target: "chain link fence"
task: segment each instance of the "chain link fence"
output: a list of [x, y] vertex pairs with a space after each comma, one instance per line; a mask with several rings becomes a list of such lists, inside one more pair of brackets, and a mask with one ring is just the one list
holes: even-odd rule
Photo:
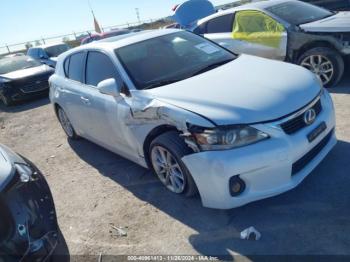
[[[42, 38], [21, 43], [12, 44], [8, 45], [0, 46], [0, 56], [16, 53], [27, 53], [28, 48], [41, 45], [48, 44], [54, 44], [64, 42], [68, 44], [73, 47], [80, 45], [81, 40], [91, 34], [97, 33], [93, 30], [85, 30], [87, 31], [73, 32], [70, 34], [60, 35], [49, 37]], [[152, 19], [122, 24], [120, 25], [108, 26], [101, 28], [104, 32], [106, 32], [117, 29], [146, 29], [154, 29], [158, 28], [163, 27], [174, 22], [168, 18], [162, 18], [160, 19]]]

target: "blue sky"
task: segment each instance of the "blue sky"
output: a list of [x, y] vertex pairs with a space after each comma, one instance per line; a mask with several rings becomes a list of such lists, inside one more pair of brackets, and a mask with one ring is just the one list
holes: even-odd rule
[[[91, 13], [89, 9], [88, 0], [0, 0], [0, 46], [7, 44], [11, 44], [33, 40], [43, 37], [47, 37], [65, 34], [87, 30], [93, 28], [93, 21]], [[141, 20], [157, 18], [167, 16], [172, 14], [171, 8], [185, 0], [90, 0], [96, 16], [101, 26], [105, 27], [137, 21], [135, 11], [135, 7], [139, 8]], [[211, 0], [215, 5], [230, 2], [230, 0]]]

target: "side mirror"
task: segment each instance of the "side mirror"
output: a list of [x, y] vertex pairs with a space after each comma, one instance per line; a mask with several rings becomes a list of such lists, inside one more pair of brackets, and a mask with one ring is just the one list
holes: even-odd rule
[[97, 85], [97, 89], [98, 88], [100, 93], [116, 97], [120, 96], [121, 89], [121, 85], [117, 83], [117, 82], [114, 78], [110, 78], [102, 81]]

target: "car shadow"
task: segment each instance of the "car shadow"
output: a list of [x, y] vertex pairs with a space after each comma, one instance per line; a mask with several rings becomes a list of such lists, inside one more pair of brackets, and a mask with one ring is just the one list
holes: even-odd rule
[[11, 106], [6, 107], [0, 100], [0, 112], [3, 111], [3, 112], [12, 113], [17, 113], [26, 111], [46, 105], [50, 103], [50, 101], [48, 97], [42, 97], [34, 100], [30, 100], [18, 102]]
[[[149, 171], [86, 140], [78, 141], [68, 141], [71, 147], [81, 159], [99, 171], [103, 175], [122, 186], [129, 191], [136, 197], [146, 202], [196, 231], [197, 233], [190, 236], [188, 240], [195, 250], [204, 255], [213, 255], [225, 259], [232, 259], [232, 253], [250, 257], [254, 259], [256, 255], [282, 255], [291, 254], [298, 255], [321, 254], [350, 254], [349, 246], [350, 242], [350, 206], [350, 178], [348, 170], [350, 170], [350, 144], [341, 140], [325, 159], [300, 186], [290, 192], [271, 198], [263, 200], [238, 208], [230, 210], [216, 210], [202, 207], [199, 197], [187, 198], [175, 195], [164, 188], [154, 175]], [[240, 240], [240, 232], [253, 225], [263, 236], [259, 241]]]
[[[335, 87], [334, 88], [330, 88], [327, 90], [331, 93], [342, 94], [350, 94], [350, 73], [345, 73], [344, 77], [343, 78], [339, 84]], [[350, 67], [349, 65], [349, 69], [350, 71]]]

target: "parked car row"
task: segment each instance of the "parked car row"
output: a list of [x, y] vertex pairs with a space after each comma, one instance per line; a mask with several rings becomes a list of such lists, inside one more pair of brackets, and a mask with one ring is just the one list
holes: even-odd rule
[[[169, 29], [134, 33], [126, 32], [72, 49], [64, 44], [31, 48], [26, 56], [16, 56], [0, 59], [0, 98], [5, 105], [24, 99], [49, 93], [54, 112], [69, 139], [85, 138], [146, 168], [153, 170], [163, 185], [171, 192], [189, 197], [198, 193], [205, 207], [227, 209], [241, 206], [254, 201], [280, 194], [298, 186], [325, 157], [336, 144], [334, 107], [330, 95], [322, 86], [332, 86], [339, 80], [343, 70], [342, 56], [348, 53], [347, 13], [333, 13], [298, 1], [277, 0], [248, 5], [218, 13], [194, 22], [189, 29], [196, 33], [174, 29]], [[0, 255], [8, 261], [30, 261], [49, 258], [57, 244], [58, 228], [53, 199], [45, 179], [36, 166], [4, 146], [0, 146]], [[266, 58], [289, 61], [303, 66], [271, 60]]]

